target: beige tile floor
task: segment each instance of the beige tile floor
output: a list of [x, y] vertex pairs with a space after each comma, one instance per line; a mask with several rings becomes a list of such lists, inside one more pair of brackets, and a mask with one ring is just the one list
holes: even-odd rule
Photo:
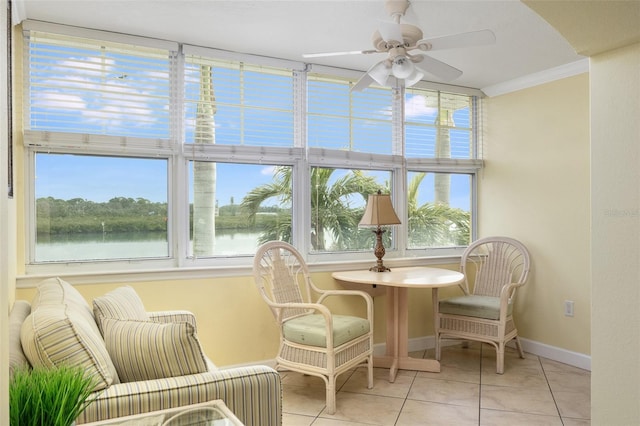
[[[567, 426], [590, 425], [590, 372], [530, 354], [520, 360], [515, 350], [508, 349], [505, 358], [505, 372], [502, 376], [495, 373], [495, 351], [488, 345], [473, 343], [467, 348], [457, 345], [443, 348], [441, 373], [429, 373], [401, 370], [394, 383], [388, 383], [388, 369], [374, 368], [374, 388], [366, 388], [366, 369], [360, 368], [344, 373], [338, 379], [337, 410], [333, 416], [325, 413], [325, 392], [323, 379], [292, 372], [281, 372], [283, 379], [283, 426], [291, 426], [432, 425], [563, 425]], [[424, 351], [410, 354], [415, 357], [425, 357]], [[433, 350], [426, 350], [426, 357], [433, 357]]]

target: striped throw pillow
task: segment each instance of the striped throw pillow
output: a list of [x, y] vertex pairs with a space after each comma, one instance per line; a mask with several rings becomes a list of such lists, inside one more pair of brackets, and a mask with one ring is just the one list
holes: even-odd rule
[[106, 318], [122, 320], [133, 320], [148, 321], [149, 317], [146, 311], [142, 301], [133, 288], [129, 286], [123, 286], [93, 300], [93, 313], [100, 332], [104, 334], [103, 325], [103, 320]]
[[207, 364], [193, 326], [187, 322], [169, 323], [159, 323], [147, 321], [119, 320], [103, 318], [103, 334], [107, 350], [115, 367], [121, 382], [128, 382], [172, 377], [200, 373], [208, 371]]
[[83, 368], [87, 374], [95, 378], [96, 382], [95, 390], [100, 390], [106, 388], [114, 383], [119, 383], [117, 370], [111, 360], [101, 336], [85, 319], [83, 315], [66, 305], [42, 304], [26, 318], [21, 327], [21, 342], [25, 356], [33, 367], [53, 367], [62, 365], [79, 366]]

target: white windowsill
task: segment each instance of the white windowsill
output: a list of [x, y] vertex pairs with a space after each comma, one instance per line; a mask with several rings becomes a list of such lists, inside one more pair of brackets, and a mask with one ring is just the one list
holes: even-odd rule
[[[40, 281], [53, 276], [57, 276], [73, 284], [97, 284], [131, 282], [199, 279], [227, 277], [252, 276], [253, 272], [250, 265], [236, 266], [176, 267], [152, 269], [130, 270], [77, 271], [65, 273], [37, 273], [17, 276], [17, 288], [34, 288]], [[398, 267], [459, 264], [460, 255], [447, 255], [445, 256], [415, 257], [395, 258], [384, 259], [384, 264], [390, 268]], [[338, 262], [330, 261], [309, 263], [309, 267], [312, 273], [367, 269], [375, 264], [375, 258], [372, 254], [371, 259]]]

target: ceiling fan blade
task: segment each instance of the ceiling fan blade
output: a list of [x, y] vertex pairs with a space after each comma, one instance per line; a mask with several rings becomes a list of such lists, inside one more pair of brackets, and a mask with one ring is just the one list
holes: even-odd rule
[[378, 53], [378, 51], [374, 49], [369, 50], [353, 51], [333, 52], [319, 53], [303, 54], [302, 57], [307, 58], [327, 57], [336, 56], [350, 55], [361, 54], [365, 54]]
[[355, 85], [351, 87], [350, 92], [360, 92], [362, 91], [371, 85], [374, 81], [368, 73], [365, 73], [356, 83]]
[[441, 61], [427, 55], [422, 54], [420, 55], [415, 55], [411, 58], [418, 61], [422, 67], [417, 69], [419, 69], [433, 75], [446, 81], [452, 80], [462, 75], [462, 71]]
[[408, 77], [401, 81], [405, 88], [406, 87], [411, 87], [423, 78], [424, 78], [425, 73], [426, 72], [417, 67], [416, 66], [412, 74]]
[[437, 50], [458, 48], [493, 44], [496, 40], [495, 34], [490, 29], [463, 33], [421, 40], [416, 44], [420, 49], [429, 51], [433, 50]]
[[387, 85], [391, 74], [391, 67], [388, 60], [383, 60], [373, 65], [358, 81], [351, 89], [351, 91], [362, 91], [374, 82], [382, 86]]
[[402, 43], [403, 41], [402, 26], [398, 23], [386, 21], [381, 21], [378, 29], [379, 33], [383, 40], [387, 42], [394, 41]]

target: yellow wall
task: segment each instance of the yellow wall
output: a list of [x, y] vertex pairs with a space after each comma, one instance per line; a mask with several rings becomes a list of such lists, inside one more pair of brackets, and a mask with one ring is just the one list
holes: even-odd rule
[[[183, 309], [193, 312], [197, 317], [199, 338], [206, 354], [219, 366], [243, 364], [274, 360], [278, 347], [278, 331], [273, 317], [259, 295], [252, 277], [204, 279], [107, 284], [75, 285], [88, 302], [122, 285], [131, 285], [140, 296], [147, 311]], [[433, 327], [430, 290], [411, 290], [410, 295], [410, 338], [416, 338], [433, 334]], [[375, 341], [382, 344], [385, 340], [385, 296], [375, 298]], [[336, 299], [329, 305], [339, 313], [364, 314], [364, 305]], [[314, 284], [322, 288], [342, 288], [332, 279], [330, 272], [313, 273]], [[35, 288], [17, 289], [17, 298], [31, 300], [35, 293]], [[453, 265], [443, 266], [455, 269]]]
[[640, 44], [634, 45], [591, 57], [591, 74], [592, 216], [592, 264], [593, 323], [592, 424], [623, 425], [638, 424], [640, 420], [640, 384], [640, 136]]
[[[506, 235], [520, 239], [531, 250], [532, 270], [529, 282], [518, 295], [516, 321], [521, 336], [545, 344], [584, 354], [590, 354], [590, 313], [589, 242], [590, 237], [589, 186], [589, 75], [583, 74], [508, 94], [487, 99], [485, 103], [485, 128], [483, 152], [485, 163], [479, 182], [479, 236]], [[575, 304], [575, 317], [564, 317], [564, 300], [573, 300]]]
[[[277, 348], [277, 330], [270, 313], [260, 298], [251, 277], [231, 278], [145, 282], [138, 282], [130, 284], [140, 296], [147, 311], [153, 311], [183, 309], [193, 312], [196, 316], [198, 324], [198, 336], [205, 352], [217, 365], [239, 364], [265, 360], [274, 358]], [[96, 298], [126, 283], [109, 284], [75, 285], [90, 304]], [[36, 289], [18, 289], [18, 298], [32, 299]]]
[[[8, 405], [9, 401], [9, 383], [8, 376], [9, 354], [8, 346], [4, 343], [8, 341], [9, 331], [7, 318], [15, 296], [16, 256], [15, 248], [16, 238], [16, 199], [7, 197], [8, 180], [7, 165], [9, 160], [8, 123], [10, 116], [7, 106], [7, 87], [3, 82], [0, 86], [0, 200], [0, 424], [4, 425], [9, 423]], [[7, 0], [0, 0], [0, 20], [3, 24], [0, 39], [0, 46], [3, 46], [0, 55], [0, 81], [7, 82], [7, 63], [6, 59], [7, 33]]]

